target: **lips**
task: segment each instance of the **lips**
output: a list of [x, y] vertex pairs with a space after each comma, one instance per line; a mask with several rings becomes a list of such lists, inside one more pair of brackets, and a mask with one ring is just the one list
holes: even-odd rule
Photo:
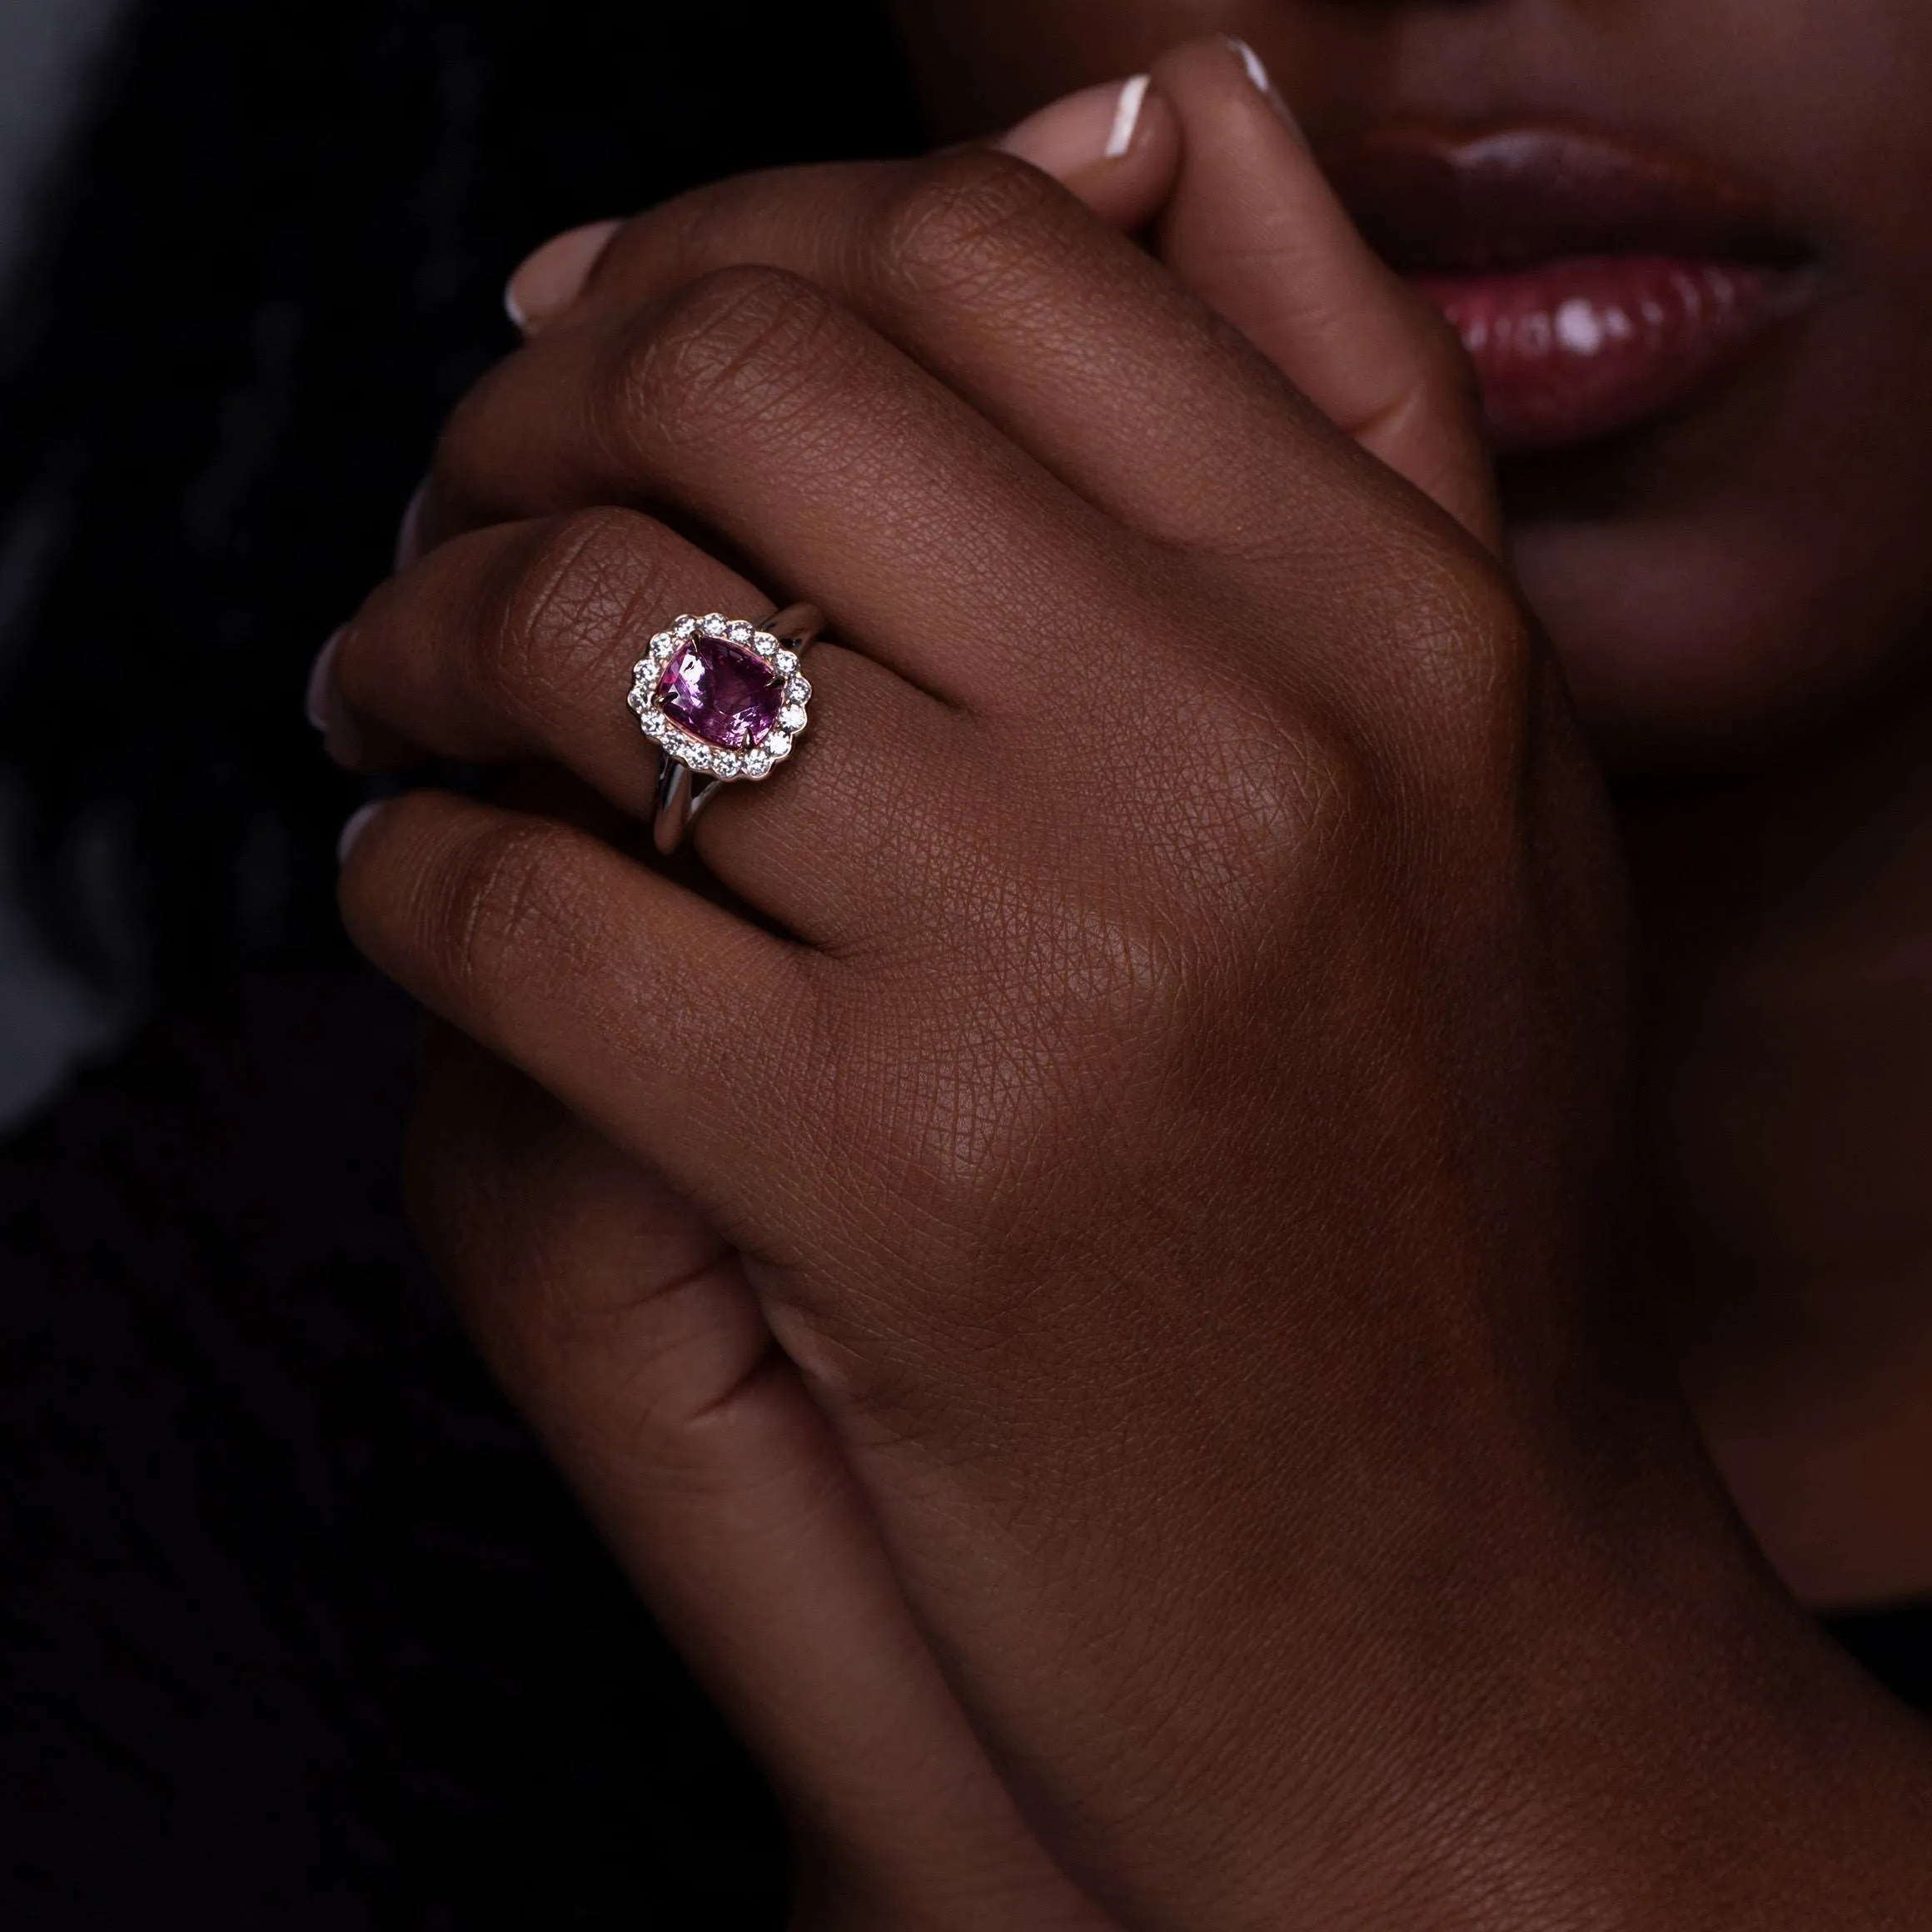
[[1762, 348], [1800, 302], [1808, 283], [1806, 250], [1744, 187], [1703, 167], [1565, 128], [1516, 128], [1469, 135], [1415, 127], [1381, 131], [1323, 151], [1329, 177], [1372, 246], [1442, 309], [1459, 333], [1478, 371], [1492, 443], [1502, 456], [1567, 450], [1634, 431], [1707, 393]]

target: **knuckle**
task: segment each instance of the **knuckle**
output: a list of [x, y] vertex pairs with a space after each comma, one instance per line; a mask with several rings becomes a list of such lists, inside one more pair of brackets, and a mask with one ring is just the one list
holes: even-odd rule
[[1294, 674], [1290, 662], [1263, 663], [1243, 653], [1219, 665], [1206, 662], [1184, 636], [1175, 641], [1190, 670], [1183, 695], [1165, 691], [1160, 850], [1173, 860], [1193, 894], [1216, 904], [1240, 904], [1254, 888], [1263, 900], [1271, 896], [1284, 870], [1295, 871], [1332, 843], [1367, 809], [1373, 780], [1362, 735], [1319, 678]]
[[928, 299], [964, 288], [986, 293], [1009, 287], [1040, 256], [1063, 210], [1064, 192], [1048, 175], [1009, 156], [981, 149], [941, 157], [913, 173], [899, 193], [888, 197], [875, 217], [869, 242], [876, 269], [883, 280], [911, 299]]
[[1386, 580], [1366, 592], [1357, 610], [1365, 625], [1365, 660], [1375, 669], [1340, 697], [1346, 729], [1362, 751], [1378, 817], [1410, 839], [1478, 838], [1514, 819], [1536, 749], [1547, 655], [1533, 619], [1501, 572], [1447, 540], [1422, 548], [1406, 547], [1401, 569], [1373, 574]]
[[1331, 681], [1337, 705], [1371, 742], [1412, 752], [1427, 766], [1519, 721], [1542, 653], [1537, 629], [1520, 596], [1496, 565], [1459, 533], [1417, 513], [1385, 526], [1378, 546], [1364, 552], [1352, 576], [1345, 629], [1336, 635], [1347, 646], [1347, 677]]
[[1461, 774], [1516, 762], [1526, 732], [1539, 646], [1534, 625], [1521, 600], [1496, 570], [1471, 566], [1458, 556], [1420, 570], [1412, 580], [1402, 642], [1409, 703], [1409, 741], [1427, 769]]
[[584, 904], [562, 834], [541, 821], [518, 817], [498, 819], [467, 832], [439, 869], [426, 878], [417, 916], [436, 978], [466, 1016], [484, 1016], [500, 1010], [532, 982], [553, 977], [582, 951], [594, 909]]
[[[1317, 680], [1279, 678], [1250, 661], [1214, 675], [1195, 662], [1184, 701], [1163, 709], [1161, 759], [1136, 773], [1137, 799], [1122, 801], [1121, 819], [1132, 809], [1137, 827], [1135, 871], [1148, 911], [1164, 919], [1168, 931], [1196, 937], [1222, 954], [1273, 926], [1290, 904], [1320, 900], [1373, 839], [1388, 803], [1381, 752], [1372, 725]], [[1184, 945], [1147, 952], [1173, 968], [1189, 968], [1195, 956]]]
[[776, 427], [825, 376], [837, 356], [842, 314], [827, 291], [802, 276], [764, 266], [738, 266], [715, 272], [687, 286], [620, 338], [600, 382], [593, 386], [589, 428], [592, 436], [615, 435], [630, 441], [684, 448], [757, 426]]
[[478, 640], [483, 680], [515, 700], [535, 690], [575, 685], [578, 671], [600, 670], [610, 654], [612, 640], [626, 636], [629, 615], [652, 577], [640, 518], [615, 508], [579, 511], [550, 522], [512, 561], [492, 617]]
[[1217, 770], [1203, 777], [1203, 796], [1209, 798], [1222, 876], [1212, 881], [1213, 900], [1235, 908], [1251, 897], [1258, 907], [1276, 903], [1285, 887], [1299, 890], [1353, 842], [1372, 811], [1373, 773], [1362, 748], [1352, 734], [1312, 717], [1306, 709], [1282, 707], [1257, 720], [1250, 717], [1216, 746]]

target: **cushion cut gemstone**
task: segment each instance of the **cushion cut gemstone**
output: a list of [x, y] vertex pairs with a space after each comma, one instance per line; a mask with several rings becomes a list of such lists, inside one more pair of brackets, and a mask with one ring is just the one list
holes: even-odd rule
[[754, 652], [700, 633], [677, 646], [660, 677], [656, 695], [660, 706], [695, 735], [720, 748], [740, 749], [759, 744], [769, 735], [786, 701], [784, 681]]

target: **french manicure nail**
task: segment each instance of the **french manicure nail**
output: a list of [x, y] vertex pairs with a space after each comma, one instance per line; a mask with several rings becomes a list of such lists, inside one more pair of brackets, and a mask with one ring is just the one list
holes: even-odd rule
[[1109, 159], [1123, 157], [1130, 149], [1145, 100], [1150, 77], [1144, 73], [1132, 77], [1121, 87], [1103, 157]]
[[504, 295], [505, 309], [514, 325], [527, 336], [535, 333], [574, 303], [621, 223], [614, 220], [586, 225], [554, 237], [530, 255], [511, 276]]
[[1010, 129], [993, 143], [998, 149], [1014, 155], [1063, 181], [1099, 161], [1121, 158], [1128, 152], [1138, 129], [1148, 88], [1148, 77], [1143, 73], [1122, 82], [1111, 82], [1081, 90], [1051, 103]]
[[308, 722], [317, 733], [326, 733], [330, 729], [333, 663], [339, 646], [346, 631], [346, 625], [339, 627], [325, 643], [313, 663], [306, 686], [305, 709]]
[[420, 560], [422, 514], [428, 486], [426, 480], [417, 486], [406, 507], [398, 529], [394, 562], [394, 574], [399, 575]]
[[1223, 42], [1241, 63], [1249, 82], [1269, 104], [1282, 123], [1299, 137], [1303, 135], [1299, 123], [1273, 83], [1267, 69], [1255, 50], [1246, 40], [1232, 35], [1223, 35]]
[[350, 627], [344, 625], [326, 641], [311, 670], [306, 693], [306, 710], [309, 723], [322, 735], [324, 754], [343, 769], [353, 771], [383, 762], [380, 756], [371, 759], [371, 746], [388, 744], [380, 734], [372, 740], [363, 726], [343, 703], [334, 675], [340, 647]]
[[338, 865], [346, 864], [354, 847], [366, 831], [369, 824], [387, 801], [378, 800], [363, 805], [352, 814], [343, 826], [337, 842]]

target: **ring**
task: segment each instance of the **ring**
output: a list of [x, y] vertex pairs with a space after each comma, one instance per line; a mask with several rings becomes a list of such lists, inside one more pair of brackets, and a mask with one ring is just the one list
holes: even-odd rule
[[629, 703], [645, 734], [662, 754], [654, 818], [654, 844], [661, 854], [674, 853], [697, 813], [724, 782], [764, 779], [789, 754], [807, 722], [811, 687], [799, 669], [799, 658], [816, 639], [824, 620], [816, 607], [799, 603], [758, 624], [719, 615], [681, 615], [652, 639], [648, 653], [636, 663]]

